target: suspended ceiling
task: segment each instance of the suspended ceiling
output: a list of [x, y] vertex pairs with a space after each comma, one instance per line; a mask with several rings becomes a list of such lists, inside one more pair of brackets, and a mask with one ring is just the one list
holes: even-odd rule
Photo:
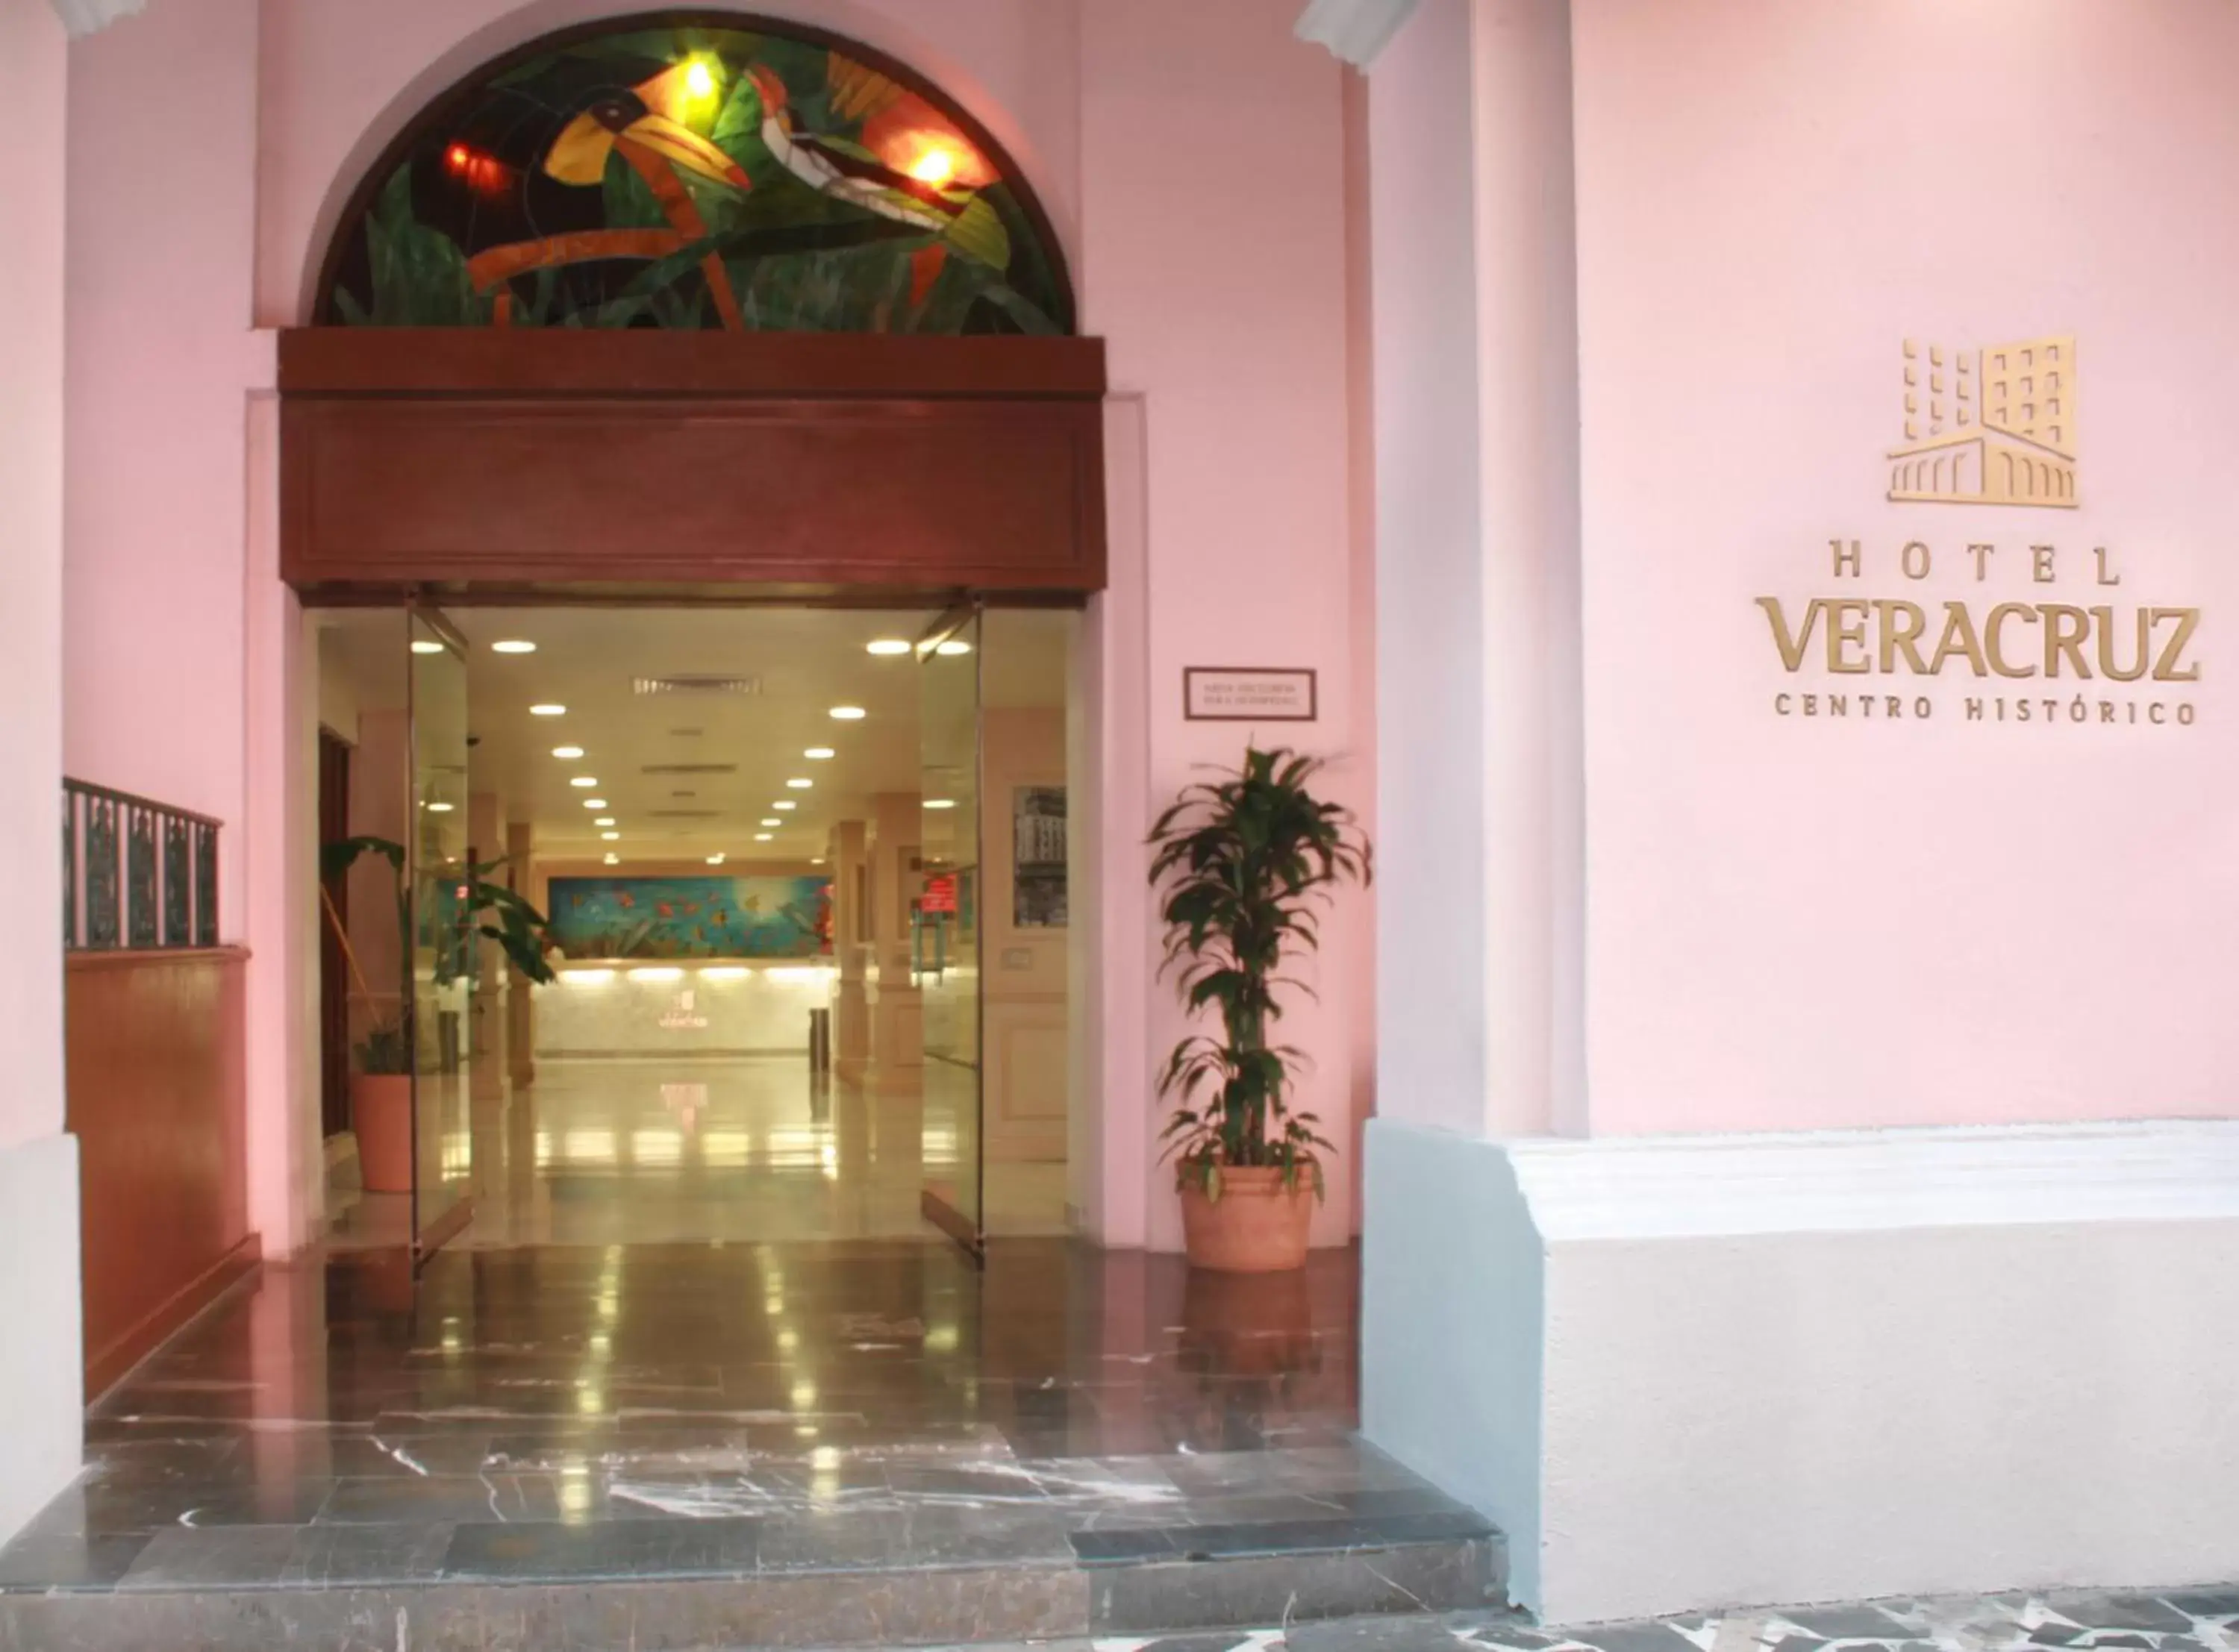
[[[917, 639], [938, 619], [931, 611], [547, 607], [460, 609], [447, 616], [465, 639], [468, 791], [495, 794], [508, 819], [533, 824], [538, 859], [595, 860], [611, 851], [623, 864], [698, 860], [720, 852], [736, 860], [802, 861], [823, 853], [832, 823], [867, 813], [873, 795], [919, 789], [919, 663], [911, 656], [874, 658], [865, 648], [874, 639]], [[403, 615], [389, 610], [318, 611], [322, 721], [348, 740], [359, 738], [359, 719], [404, 709], [408, 656]], [[1062, 611], [997, 610], [988, 613], [979, 659], [984, 700], [991, 707], [1064, 707], [1074, 614]], [[722, 679], [727, 686], [646, 691], [654, 680]], [[500, 654], [490, 645], [515, 639], [536, 643], [535, 654]], [[834, 720], [830, 708], [852, 704], [867, 713], [860, 721]], [[422, 681], [438, 682], [451, 667], [423, 661]], [[603, 839], [597, 819], [613, 818], [618, 839]], [[565, 706], [563, 716], [532, 715], [535, 705]], [[581, 760], [554, 756], [565, 745], [582, 747]], [[832, 760], [807, 759], [814, 747], [831, 747]]]

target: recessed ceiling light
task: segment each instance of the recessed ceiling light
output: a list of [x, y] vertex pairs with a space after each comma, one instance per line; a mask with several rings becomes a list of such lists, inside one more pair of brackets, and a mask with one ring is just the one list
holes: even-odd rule
[[726, 862], [727, 857], [724, 853], [719, 853], [707, 857], [707, 864], [713, 866], [721, 866]]
[[610, 866], [620, 864], [620, 857], [616, 853], [609, 852], [603, 856], [604, 864]]
[[938, 644], [934, 651], [938, 655], [953, 657], [968, 654], [973, 652], [973, 645], [959, 638], [951, 638]]
[[803, 754], [807, 760], [818, 761], [833, 760], [837, 754], [834, 748], [824, 746], [807, 748]]
[[875, 656], [891, 656], [906, 655], [913, 652], [913, 645], [906, 640], [896, 639], [879, 639], [867, 644], [867, 653]]
[[821, 866], [826, 864], [826, 858], [821, 856], [811, 857], [810, 865]]
[[609, 806], [605, 799], [584, 799], [583, 806], [591, 810], [601, 810], [606, 808]]
[[925, 810], [934, 811], [952, 810], [957, 806], [954, 799], [942, 798], [923, 799], [922, 806]]
[[860, 706], [834, 706], [828, 713], [834, 720], [846, 721], [862, 720], [867, 714]]
[[595, 821], [595, 826], [603, 827], [613, 826], [618, 824], [615, 817], [607, 816], [600, 816]]
[[776, 827], [784, 824], [780, 817], [774, 816], [762, 818], [759, 822], [761, 826], [767, 827]]
[[761, 833], [754, 835], [754, 842], [769, 842], [774, 840], [774, 834], [767, 833]]
[[582, 789], [589, 789], [596, 787], [599, 782], [595, 777], [575, 776], [571, 778], [569, 783], [572, 787]]
[[619, 840], [621, 835], [618, 831], [608, 831], [601, 834], [602, 840], [612, 841]]
[[455, 805], [447, 801], [429, 801], [424, 806], [429, 812], [441, 813], [454, 812]]
[[788, 788], [794, 790], [805, 790], [813, 788], [814, 782], [807, 778], [789, 778], [786, 783]]
[[426, 639], [415, 639], [410, 644], [410, 650], [414, 654], [428, 655], [439, 654], [445, 652], [444, 645], [440, 641]]
[[581, 759], [585, 754], [584, 748], [578, 746], [562, 746], [553, 749], [552, 754], [555, 758], [565, 760], [574, 760]]
[[508, 639], [494, 641], [491, 646], [493, 651], [498, 654], [521, 655], [536, 653], [537, 644], [531, 640], [517, 639]]
[[529, 709], [531, 715], [541, 717], [555, 717], [566, 715], [567, 708], [564, 705], [551, 703], [543, 703], [532, 706]]
[[773, 802], [770, 806], [774, 810], [784, 812], [791, 812], [798, 809], [799, 805], [792, 799], [780, 799]]

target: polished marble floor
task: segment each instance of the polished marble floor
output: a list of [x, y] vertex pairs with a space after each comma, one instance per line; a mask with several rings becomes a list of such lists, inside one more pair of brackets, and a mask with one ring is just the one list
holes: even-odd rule
[[[1483, 1521], [1356, 1441], [1356, 1256], [1321, 1252], [1303, 1274], [1266, 1280], [1192, 1273], [1175, 1258], [1096, 1251], [1060, 1240], [996, 1243], [982, 1271], [939, 1239], [461, 1248], [439, 1253], [416, 1282], [401, 1253], [360, 1251], [264, 1274], [100, 1403], [88, 1416], [89, 1473], [0, 1555], [0, 1644], [228, 1644], [182, 1620], [140, 1620], [143, 1638], [84, 1614], [94, 1597], [238, 1609], [245, 1590], [317, 1594], [403, 1585], [444, 1591], [445, 1611], [479, 1613], [473, 1646], [513, 1644], [490, 1622], [528, 1610], [519, 1585], [668, 1582], [971, 1574], [967, 1602], [847, 1593], [773, 1627], [767, 1602], [753, 1606], [757, 1639], [807, 1642], [1160, 1627], [1246, 1620], [1301, 1598], [1323, 1613], [1498, 1598], [1498, 1543]], [[627, 1627], [634, 1646], [714, 1644], [661, 1615], [702, 1609], [689, 1593], [645, 1595]], [[890, 1615], [865, 1628], [864, 1598]], [[738, 1609], [735, 1589], [703, 1609]], [[1268, 1573], [1274, 1556], [1307, 1569]]]
[[[493, 1085], [462, 1123], [473, 1168], [474, 1219], [453, 1243], [465, 1247], [914, 1237], [924, 1233], [919, 1099], [913, 1094], [881, 1096], [812, 1076], [803, 1056], [656, 1060], [543, 1060], [534, 1085], [514, 1090]], [[987, 1231], [1006, 1237], [1054, 1237], [1066, 1231], [1065, 1164], [990, 1164], [986, 1171]], [[403, 1242], [410, 1219], [406, 1196], [361, 1193], [347, 1163], [331, 1193], [337, 1246], [383, 1248]]]
[[[336, 1242], [292, 1266], [268, 1268], [92, 1408], [84, 1476], [0, 1554], [0, 1649], [256, 1645], [684, 1648], [1046, 1636], [1497, 1602], [1504, 1576], [1499, 1541], [1483, 1520], [1356, 1441], [1357, 1255], [1320, 1252], [1303, 1273], [1261, 1279], [1193, 1273], [1177, 1258], [1102, 1252], [1060, 1237], [993, 1238], [979, 1267], [921, 1218], [916, 1104], [812, 1082], [802, 1060], [547, 1063], [534, 1086], [473, 1104], [474, 1219], [416, 1275], [404, 1248], [405, 1199], [347, 1194]], [[991, 1177], [1011, 1216], [1062, 1227], [1062, 1165], [1040, 1184]]]

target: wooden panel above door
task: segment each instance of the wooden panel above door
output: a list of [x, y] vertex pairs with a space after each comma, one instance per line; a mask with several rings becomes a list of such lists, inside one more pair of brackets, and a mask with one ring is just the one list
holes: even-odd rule
[[319, 328], [281, 336], [282, 576], [310, 596], [364, 595], [425, 586], [455, 592], [555, 593], [669, 587], [764, 588], [800, 594], [967, 589], [1053, 598], [1095, 591], [1105, 584], [1101, 341], [1092, 339]]

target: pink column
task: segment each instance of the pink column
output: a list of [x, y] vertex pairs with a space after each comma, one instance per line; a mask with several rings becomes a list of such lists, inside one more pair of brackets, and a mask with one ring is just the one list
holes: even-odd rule
[[10, 253], [0, 262], [0, 313], [7, 330], [0, 349], [0, 600], [10, 623], [0, 665], [0, 829], [29, 928], [22, 944], [0, 959], [0, 1042], [10, 1078], [0, 1089], [0, 1540], [13, 1532], [70, 1479], [80, 1463], [81, 1370], [77, 1177], [74, 1140], [64, 1133], [62, 976], [56, 930], [63, 898], [58, 835], [62, 708], [61, 586], [63, 496], [64, 172], [51, 138], [63, 130], [67, 58], [62, 27], [45, 4], [15, 4], [0, 10], [0, 103], [27, 131], [49, 135], [0, 176], [0, 220], [10, 226]]
[[[1357, 802], [1372, 788], [1374, 732], [1354, 711], [1352, 572], [1344, 97], [1339, 66], [1294, 39], [1292, 0], [1133, 0], [1083, 9], [1081, 49], [1084, 330], [1108, 339], [1113, 390], [1140, 411], [1139, 495], [1120, 469], [1108, 478], [1115, 529], [1141, 525], [1140, 585], [1123, 594], [1118, 583], [1133, 572], [1117, 542], [1107, 616], [1141, 601], [1140, 644], [1120, 634], [1093, 641], [1141, 647], [1146, 770], [1127, 776], [1146, 813], [1113, 829], [1134, 834], [1206, 764], [1235, 764], [1250, 739], [1330, 756], [1329, 792]], [[1283, 1026], [1312, 1062], [1297, 1098], [1346, 1138], [1354, 1090], [1351, 962], [1329, 953], [1297, 972], [1322, 992], [1320, 1003], [1301, 997]], [[1313, 725], [1187, 722], [1180, 700], [1184, 667], [1241, 664], [1315, 669], [1323, 712]], [[1112, 1207], [1144, 1203], [1149, 1245], [1179, 1248], [1179, 1207], [1166, 1172], [1146, 1165], [1140, 1193], [1106, 1188]], [[1106, 1091], [1104, 1136], [1150, 1141], [1158, 1125], [1154, 1098], [1140, 1085]], [[1147, 1058], [1155, 1062], [1192, 1025], [1163, 985], [1147, 995]], [[1352, 1230], [1350, 1171], [1339, 1164], [1314, 1231], [1319, 1244], [1344, 1243]], [[1151, 892], [1124, 869], [1140, 857], [1118, 842], [1102, 879], [1109, 898], [1146, 913]], [[1330, 932], [1342, 937], [1350, 915], [1341, 909]]]
[[1486, 855], [1485, 1020], [1487, 1058], [1485, 1127], [1492, 1134], [1586, 1129], [1583, 979], [1584, 885], [1578, 278], [1571, 129], [1571, 7], [1561, 0], [1478, 0], [1472, 36], [1479, 516], [1483, 537], [1479, 600], [1485, 753], [1479, 780]]

